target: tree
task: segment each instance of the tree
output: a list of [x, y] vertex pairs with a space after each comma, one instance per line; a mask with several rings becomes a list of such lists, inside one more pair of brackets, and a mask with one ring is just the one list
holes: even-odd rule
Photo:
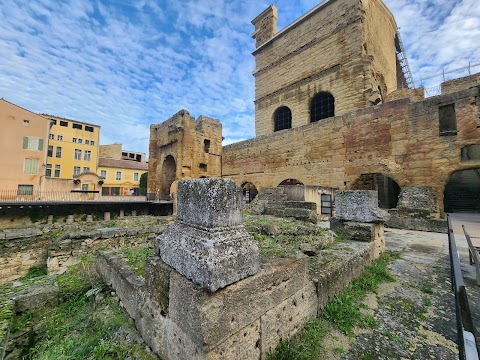
[[148, 173], [147, 171], [140, 176], [139, 191], [141, 196], [146, 196], [147, 192]]

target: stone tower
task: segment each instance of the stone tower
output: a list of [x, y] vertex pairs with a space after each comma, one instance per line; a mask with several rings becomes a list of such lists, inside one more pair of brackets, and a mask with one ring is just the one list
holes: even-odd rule
[[326, 118], [342, 114], [382, 102], [388, 94], [404, 84], [404, 78], [396, 56], [400, 50], [396, 39], [398, 29], [393, 16], [381, 0], [326, 0], [280, 31], [276, 32], [277, 8], [270, 6], [252, 21], [255, 29], [252, 35], [256, 40], [256, 48], [253, 53], [256, 62], [255, 79], [255, 114], [256, 136], [270, 134], [276, 131], [297, 127]]
[[187, 110], [181, 110], [169, 119], [160, 124], [150, 126], [149, 161], [149, 173], [147, 195], [149, 199], [164, 200], [171, 200], [171, 186], [174, 181], [184, 179], [221, 176], [222, 125], [219, 121], [201, 115], [196, 121]]

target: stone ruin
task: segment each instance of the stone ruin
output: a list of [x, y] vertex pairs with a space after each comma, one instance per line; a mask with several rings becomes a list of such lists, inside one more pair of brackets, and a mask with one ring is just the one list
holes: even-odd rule
[[[344, 201], [360, 201], [354, 212], [340, 206], [336, 212], [342, 219], [331, 227], [342, 227], [348, 235], [361, 228], [363, 236], [354, 241], [337, 243], [338, 249], [329, 265], [312, 267], [313, 258], [302, 254], [294, 258], [260, 257], [257, 246], [243, 228], [240, 192], [232, 180], [211, 178], [179, 182], [177, 220], [155, 242], [156, 255], [147, 259], [145, 279], [136, 275], [126, 266], [119, 262], [114, 253], [101, 253], [97, 258], [97, 271], [116, 292], [126, 310], [133, 319], [140, 334], [153, 351], [163, 359], [261, 359], [274, 350], [280, 341], [293, 335], [302, 328], [309, 319], [319, 315], [328, 300], [363, 271], [363, 267], [383, 251], [383, 224], [374, 201], [375, 192], [363, 192], [353, 191], [345, 194]], [[357, 212], [367, 216], [356, 216]]]

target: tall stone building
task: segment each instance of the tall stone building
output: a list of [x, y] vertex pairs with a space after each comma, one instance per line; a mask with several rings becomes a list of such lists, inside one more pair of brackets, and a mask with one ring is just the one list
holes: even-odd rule
[[150, 199], [165, 200], [171, 200], [171, 187], [175, 180], [204, 177], [221, 177], [221, 169], [222, 126], [219, 121], [201, 115], [196, 121], [186, 110], [182, 110], [164, 122], [150, 127], [149, 161], [148, 195]]
[[255, 123], [257, 136], [269, 134], [280, 130], [297, 127], [379, 103], [391, 92], [405, 85], [405, 80], [397, 59], [396, 52], [400, 51], [397, 36], [398, 29], [393, 16], [381, 0], [360, 1], [356, 0], [332, 0], [323, 2], [279, 32], [276, 31], [277, 9], [272, 5], [254, 19], [252, 23], [255, 28], [253, 36], [256, 40], [256, 48], [253, 53], [256, 62], [255, 77]]
[[[427, 198], [421, 210], [428, 217], [438, 218], [443, 211], [468, 210], [480, 211], [480, 74], [442, 83], [442, 95], [425, 99], [423, 88], [414, 89], [405, 86], [412, 83], [404, 63], [401, 45], [394, 18], [381, 0], [326, 0], [282, 30], [276, 31], [277, 10], [272, 5], [253, 20], [256, 48], [253, 53], [256, 62], [255, 79], [255, 138], [219, 148], [214, 154], [221, 154], [221, 163], [212, 163], [206, 176], [217, 174], [234, 179], [236, 183], [249, 191], [284, 185], [300, 184], [304, 186], [304, 200], [317, 202], [320, 214], [324, 198], [334, 203], [331, 195], [334, 189], [376, 189], [379, 193], [379, 206], [386, 208], [406, 209], [420, 205], [410, 197]], [[198, 153], [199, 139], [188, 140], [182, 133], [181, 141], [174, 141], [181, 133], [166, 123], [151, 127], [150, 158], [152, 162], [148, 172], [158, 178], [165, 177], [167, 146], [176, 153]], [[194, 167], [188, 168], [187, 164], [174, 166], [177, 180], [185, 175], [198, 177]], [[150, 191], [167, 192], [151, 183]]]

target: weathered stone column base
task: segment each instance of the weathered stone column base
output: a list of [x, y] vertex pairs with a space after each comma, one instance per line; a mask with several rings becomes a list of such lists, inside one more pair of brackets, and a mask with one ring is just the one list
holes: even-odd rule
[[384, 223], [366, 223], [346, 221], [335, 219], [330, 219], [330, 227], [332, 231], [339, 233], [344, 234], [347, 239], [356, 241], [367, 242], [372, 242], [375, 244], [374, 253], [374, 259], [379, 257], [385, 250]]
[[163, 234], [157, 238], [155, 246], [156, 253], [160, 255], [163, 261], [174, 268], [180, 273], [197, 284], [213, 292], [235, 282], [255, 274], [259, 269], [259, 250], [252, 238], [245, 230], [243, 225], [233, 226], [226, 228], [204, 228], [183, 223], [177, 220], [174, 224], [167, 228]]

